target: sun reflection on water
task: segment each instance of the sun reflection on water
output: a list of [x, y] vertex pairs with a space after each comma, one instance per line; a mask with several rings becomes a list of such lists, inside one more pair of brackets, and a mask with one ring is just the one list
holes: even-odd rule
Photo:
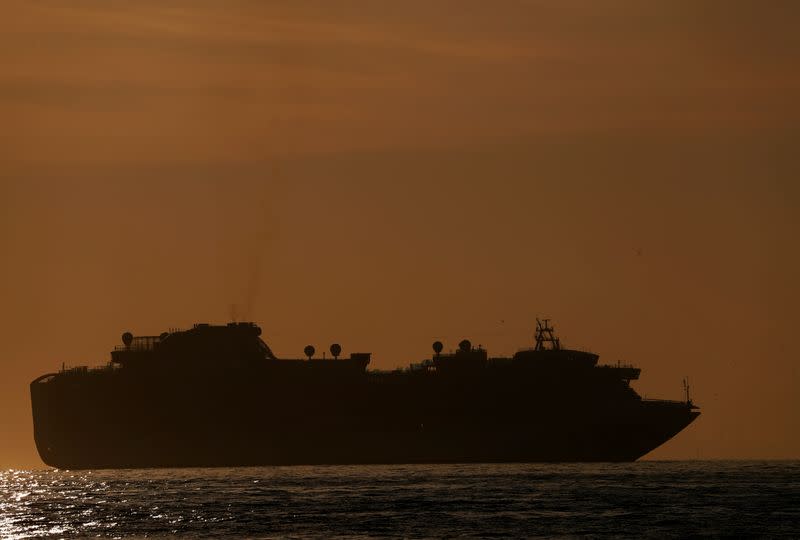
[[436, 537], [441, 536], [594, 536], [624, 529], [629, 536], [690, 536], [704, 532], [691, 528], [693, 523], [711, 524], [706, 532], [726, 536], [797, 536], [798, 529], [785, 524], [800, 523], [800, 463], [701, 462], [692, 464], [643, 462], [634, 464], [393, 466], [99, 471], [0, 471], [0, 538], [19, 539], [49, 537], [160, 537], [177, 535], [212, 538], [271, 537], [370, 536]]

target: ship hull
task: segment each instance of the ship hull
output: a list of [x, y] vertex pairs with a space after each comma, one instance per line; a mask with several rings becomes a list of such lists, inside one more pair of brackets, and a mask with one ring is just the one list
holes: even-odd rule
[[700, 415], [684, 403], [640, 400], [631, 390], [624, 398], [608, 401], [582, 392], [579, 398], [564, 399], [546, 378], [533, 384], [518, 374], [447, 377], [361, 377], [342, 380], [306, 380], [302, 383], [266, 373], [224, 379], [214, 378], [187, 380], [178, 377], [159, 383], [113, 372], [100, 377], [34, 381], [31, 385], [35, 443], [43, 462], [59, 469], [244, 466], [322, 464], [386, 464], [417, 463], [634, 461], [670, 439]]

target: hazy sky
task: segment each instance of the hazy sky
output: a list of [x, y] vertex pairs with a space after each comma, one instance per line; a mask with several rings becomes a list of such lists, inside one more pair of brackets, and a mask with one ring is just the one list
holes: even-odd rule
[[800, 222], [800, 6], [797, 2], [673, 1], [415, 1], [391, 2], [310, 0], [286, 2], [137, 1], [5, 2], [0, 20], [0, 357], [0, 467], [42, 466], [33, 446], [28, 383], [38, 375], [68, 364], [103, 364], [123, 331], [154, 335], [170, 327], [248, 317], [260, 323], [276, 355], [301, 356], [303, 345], [341, 342], [346, 352], [371, 349], [375, 368], [404, 365], [428, 355], [434, 338], [452, 348], [464, 336], [500, 355], [530, 344], [536, 316], [551, 316], [566, 345], [594, 349], [607, 362], [633, 362], [644, 370], [636, 389], [650, 397], [681, 398], [681, 379], [688, 374], [702, 417], [652, 458], [800, 457], [800, 380], [795, 336], [800, 322]]

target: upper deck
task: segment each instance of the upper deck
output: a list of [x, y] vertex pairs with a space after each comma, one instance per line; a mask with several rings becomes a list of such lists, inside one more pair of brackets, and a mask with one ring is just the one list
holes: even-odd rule
[[[371, 353], [353, 353], [341, 359], [341, 348], [337, 343], [330, 347], [331, 357], [317, 356], [314, 347], [308, 346], [304, 351], [306, 358], [277, 358], [261, 337], [261, 328], [252, 322], [234, 322], [224, 325], [196, 324], [187, 330], [172, 329], [159, 335], [136, 336], [129, 332], [122, 334], [122, 345], [111, 350], [111, 361], [107, 366], [90, 369], [83, 367], [64, 369], [58, 374], [68, 378], [118, 371], [129, 373], [146, 373], [188, 375], [193, 373], [240, 374], [243, 370], [269, 370], [278, 374], [311, 375], [325, 377], [366, 373], [371, 359]], [[520, 350], [510, 358], [490, 357], [484, 347], [475, 347], [467, 340], [463, 340], [454, 353], [442, 354], [443, 345], [439, 342], [434, 343], [434, 355], [430, 358], [402, 369], [388, 372], [370, 372], [376, 375], [407, 372], [440, 373], [453, 376], [479, 376], [484, 369], [496, 370], [508, 368], [512, 370], [564, 376], [569, 379], [591, 376], [628, 382], [639, 378], [640, 370], [630, 365], [597, 365], [599, 355], [589, 352], [563, 348], [559, 339], [554, 336], [552, 327], [547, 319], [537, 322], [536, 341], [535, 347]], [[52, 378], [42, 378], [40, 382], [46, 382]]]
[[315, 358], [315, 350], [311, 345], [305, 348], [306, 359], [278, 359], [261, 337], [262, 329], [253, 322], [234, 322], [224, 325], [196, 324], [189, 330], [172, 330], [156, 336], [135, 336], [128, 331], [122, 335], [123, 345], [115, 347], [111, 352], [111, 364], [135, 370], [176, 368], [188, 371], [195, 370], [246, 367], [267, 367], [284, 371], [321, 370], [328, 372], [347, 370], [365, 371], [370, 361], [370, 353], [353, 352], [348, 358], [339, 359], [341, 347], [335, 344], [331, 346], [331, 358]]

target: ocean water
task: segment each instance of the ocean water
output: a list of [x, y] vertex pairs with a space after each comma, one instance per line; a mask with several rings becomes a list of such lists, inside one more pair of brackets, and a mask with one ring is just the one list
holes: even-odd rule
[[177, 536], [219, 538], [286, 537], [591, 537], [612, 535], [622, 537], [800, 537], [800, 462], [691, 462], [641, 462], [626, 464], [539, 464], [344, 466], [99, 471], [11, 470], [0, 472], [0, 538], [139, 537]]

